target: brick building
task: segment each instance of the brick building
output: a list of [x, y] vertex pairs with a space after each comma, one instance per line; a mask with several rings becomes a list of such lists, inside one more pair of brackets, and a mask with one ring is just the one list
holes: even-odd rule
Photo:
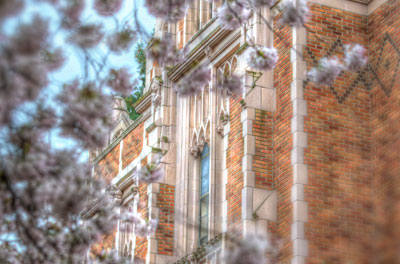
[[[94, 172], [121, 189], [123, 205], [139, 212], [146, 218], [159, 218], [159, 225], [155, 234], [147, 238], [135, 237], [130, 227], [119, 226], [115, 233], [97, 246], [96, 250], [113, 247], [121, 254], [153, 263], [220, 263], [226, 247], [224, 233], [235, 232], [244, 235], [261, 230], [282, 241], [280, 263], [399, 263], [400, 259], [400, 159], [397, 155], [400, 151], [400, 2], [392, 0], [309, 0], [310, 16], [305, 28], [292, 29], [279, 23], [281, 14], [279, 4], [270, 9], [260, 9], [260, 13], [270, 22], [277, 34], [272, 33], [255, 13], [247, 25], [235, 31], [221, 30], [215, 18], [218, 3], [198, 0], [184, 19], [176, 24], [156, 23], [156, 37], [166, 31], [172, 33], [179, 48], [186, 47], [189, 51], [187, 60], [171, 69], [158, 67], [156, 62], [147, 60], [146, 90], [135, 108], [142, 116], [133, 123], [122, 114], [117, 115], [108, 147], [91, 153]], [[357, 73], [343, 72], [331, 87], [318, 85], [307, 80], [306, 71], [314, 67], [322, 57], [343, 56], [344, 44], [360, 43], [368, 49], [369, 60], [367, 66]], [[172, 87], [192, 68], [193, 63], [209, 63], [212, 79], [200, 95], [182, 98], [176, 95]], [[248, 67], [244, 56], [249, 38], [262, 45], [273, 45], [279, 50], [279, 60], [276, 68], [269, 72], [258, 72]], [[148, 185], [138, 183], [133, 172], [155, 159], [159, 152], [165, 153], [161, 162], [165, 175], [162, 181]], [[233, 73], [244, 74], [245, 94], [230, 96], [224, 91], [214, 89], [220, 75]], [[132, 201], [136, 194], [146, 205], [140, 206]]]

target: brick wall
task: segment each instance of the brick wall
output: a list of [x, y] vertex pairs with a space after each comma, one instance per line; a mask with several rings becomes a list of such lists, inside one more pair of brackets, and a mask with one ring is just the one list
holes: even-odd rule
[[378, 263], [398, 263], [400, 256], [400, 226], [400, 160], [399, 156], [400, 150], [400, 79], [399, 75], [400, 51], [400, 2], [391, 0], [376, 9], [368, 18], [369, 61], [370, 69], [369, 78], [371, 86], [371, 111], [372, 143], [372, 156], [374, 167], [374, 176], [376, 219], [375, 223], [376, 231], [374, 251], [369, 254], [370, 258]]
[[95, 177], [101, 177], [107, 182], [109, 182], [118, 174], [119, 170], [119, 162], [120, 146], [118, 143], [109, 153], [94, 166]]
[[[339, 76], [332, 86], [318, 85], [310, 82], [305, 84], [304, 97], [307, 102], [307, 117], [305, 117], [305, 131], [308, 135], [308, 146], [305, 150], [305, 162], [308, 166], [308, 184], [305, 189], [305, 199], [308, 203], [308, 221], [305, 227], [306, 238], [309, 242], [309, 252], [308, 263], [368, 263], [365, 252], [369, 250], [368, 242], [370, 241], [372, 231], [371, 214], [372, 180], [370, 150], [371, 137], [369, 92], [366, 83], [367, 74], [364, 69], [357, 73], [345, 72]], [[307, 45], [304, 51], [304, 57], [309, 71], [321, 58], [334, 56], [343, 57], [344, 44], [351, 43], [359, 43], [367, 47], [367, 17], [320, 5], [310, 4], [311, 18], [307, 24]]]
[[266, 189], [270, 190], [274, 189], [273, 182], [273, 118], [273, 114], [274, 113], [256, 109], [256, 118], [253, 124], [253, 134], [255, 137], [255, 154], [253, 157], [253, 169], [255, 172], [255, 184], [256, 188]]
[[292, 207], [290, 197], [290, 192], [293, 180], [292, 174], [292, 169], [290, 157], [292, 146], [292, 137], [290, 128], [292, 113], [292, 106], [290, 94], [290, 86], [292, 79], [292, 67], [290, 61], [290, 49], [292, 41], [292, 30], [288, 27], [282, 27], [279, 22], [280, 18], [280, 13], [274, 19], [274, 26], [276, 31], [285, 41], [277, 37], [274, 38], [274, 47], [278, 50], [279, 56], [279, 60], [274, 71], [274, 86], [276, 89], [276, 110], [274, 113], [274, 140], [273, 151], [274, 159], [273, 163], [274, 169], [274, 178], [276, 189], [278, 193], [278, 220], [276, 225], [277, 237], [283, 240], [280, 263], [289, 263], [292, 256], [292, 249], [290, 237], [290, 231], [292, 219]]
[[228, 230], [241, 232], [241, 211], [243, 180], [242, 166], [243, 148], [243, 139], [242, 132], [241, 113], [240, 96], [235, 95], [230, 98], [229, 112], [230, 114], [230, 131], [228, 137], [228, 146], [226, 162], [228, 170], [228, 182], [226, 186], [226, 195], [228, 207]]
[[157, 206], [159, 209], [159, 223], [158, 228], [156, 234], [158, 241], [158, 254], [173, 256], [173, 247], [174, 225], [174, 197], [175, 187], [171, 185], [165, 184], [160, 184], [160, 191], [157, 197]]
[[123, 140], [123, 145], [124, 143], [122, 154], [122, 168], [124, 168], [128, 165], [135, 159], [137, 158], [142, 150], [143, 146], [143, 123], [141, 123], [126, 136]]

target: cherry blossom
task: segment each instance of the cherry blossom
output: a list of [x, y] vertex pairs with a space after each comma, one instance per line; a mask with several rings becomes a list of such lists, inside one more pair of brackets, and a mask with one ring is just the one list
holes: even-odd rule
[[272, 7], [275, 2], [275, 0], [254, 0], [252, 1], [254, 6], [256, 7], [265, 6]]
[[220, 89], [225, 89], [227, 90], [229, 94], [239, 94], [243, 93], [244, 85], [242, 76], [239, 76], [235, 74], [231, 74], [233, 75], [226, 76], [225, 75], [217, 87]]
[[109, 78], [107, 82], [108, 85], [116, 92], [117, 92], [122, 95], [126, 96], [130, 94], [133, 89], [135, 85], [135, 83], [131, 81], [132, 77], [127, 68], [122, 68], [118, 70], [112, 69], [110, 71]]
[[185, 49], [181, 50], [178, 50], [173, 40], [169, 35], [165, 35], [161, 40], [157, 38], [152, 40], [151, 47], [147, 50], [147, 54], [149, 58], [154, 60], [161, 66], [171, 66], [175, 65], [179, 63], [184, 59]]
[[160, 181], [164, 176], [163, 170], [161, 168], [157, 168], [157, 165], [155, 164], [150, 164], [148, 165], [143, 167], [137, 172], [137, 176], [140, 182], [151, 183]]
[[111, 124], [112, 102], [111, 97], [104, 95], [101, 91], [97, 89], [93, 83], [89, 83], [81, 87], [78, 81], [74, 81], [71, 85], [67, 86], [66, 93], [61, 94], [59, 97], [60, 101], [66, 105], [61, 121], [62, 133], [65, 136], [72, 137], [82, 142], [85, 147], [93, 148], [102, 146], [106, 143]]
[[277, 62], [279, 57], [276, 49], [272, 47], [259, 46], [255, 46], [250, 48], [247, 54], [247, 61], [249, 66], [255, 69], [266, 71], [270, 70], [274, 68]]
[[301, 27], [305, 24], [309, 10], [307, 6], [307, 4], [306, 0], [284, 0], [282, 4], [283, 8], [282, 14], [282, 18], [281, 22], [288, 25], [292, 27]]
[[103, 37], [103, 33], [99, 24], [86, 24], [88, 25], [83, 25], [77, 28], [70, 37], [69, 40], [73, 43], [82, 48], [92, 48], [98, 44], [102, 39]]
[[359, 70], [367, 64], [368, 59], [365, 55], [366, 51], [364, 47], [363, 46], [358, 44], [354, 44], [353, 46], [349, 45], [345, 45], [345, 53], [344, 64], [347, 70], [353, 71], [357, 71]]
[[181, 96], [188, 96], [196, 94], [200, 92], [201, 92], [211, 79], [211, 72], [207, 65], [203, 64], [195, 68], [192, 72], [185, 75], [175, 87], [175, 91]]
[[119, 11], [122, 5], [122, 0], [95, 0], [94, 7], [94, 8], [100, 15], [105, 16], [111, 16], [115, 14], [115, 13]]
[[231, 264], [240, 264], [244, 263], [249, 264], [255, 264], [266, 263], [266, 256], [267, 250], [270, 246], [269, 242], [265, 236], [252, 234], [247, 236], [241, 241], [234, 241], [237, 243], [226, 255], [225, 262]]
[[189, 5], [194, 1], [192, 0], [146, 0], [145, 5], [150, 13], [154, 16], [162, 19], [169, 22], [173, 22], [173, 23], [178, 21], [185, 16]]
[[327, 85], [331, 85], [343, 70], [344, 66], [342, 65], [337, 57], [334, 57], [329, 59], [327, 58], [322, 58], [320, 61], [318, 66], [312, 69], [311, 70], [308, 74], [308, 78], [312, 81], [320, 84]]
[[233, 1], [226, 1], [223, 6], [219, 8], [217, 16], [218, 18], [218, 22], [222, 28], [229, 30], [234, 30], [241, 26], [242, 24], [247, 22], [251, 15], [251, 11], [248, 5], [245, 1], [241, 0], [237, 0]]
[[120, 53], [128, 50], [136, 39], [136, 37], [135, 33], [132, 29], [128, 28], [124, 28], [123, 30], [114, 32], [114, 33], [109, 36], [108, 35], [107, 42], [108, 46], [112, 52]]

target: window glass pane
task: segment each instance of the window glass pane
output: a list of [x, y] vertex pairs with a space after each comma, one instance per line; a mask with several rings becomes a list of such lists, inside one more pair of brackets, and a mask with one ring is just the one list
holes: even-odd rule
[[207, 143], [204, 147], [202, 154], [201, 163], [201, 196], [202, 196], [207, 193], [208, 193], [209, 187], [209, 149]]

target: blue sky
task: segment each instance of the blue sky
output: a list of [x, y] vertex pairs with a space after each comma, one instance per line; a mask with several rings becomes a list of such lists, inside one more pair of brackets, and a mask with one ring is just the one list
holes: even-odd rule
[[[124, 4], [120, 11], [116, 14], [116, 19], [112, 18], [105, 18], [98, 15], [92, 8], [94, 0], [85, 0], [87, 4], [83, 17], [84, 22], [100, 22], [103, 24], [105, 33], [110, 32], [116, 25], [116, 21], [124, 22], [132, 15], [135, 5], [139, 12], [137, 12], [139, 21], [144, 27], [146, 31], [150, 34], [154, 28], [155, 22], [155, 18], [148, 14], [147, 10], [144, 6], [144, 0], [124, 0]], [[50, 103], [54, 101], [52, 97], [58, 92], [62, 84], [73, 80], [83, 75], [83, 66], [78, 54], [76, 48], [70, 45], [65, 45], [64, 41], [65, 35], [58, 35], [55, 40], [56, 46], [63, 47], [67, 60], [64, 66], [57, 71], [51, 74], [49, 87], [46, 90], [46, 97]], [[47, 17], [53, 20], [57, 19], [57, 16], [53, 9], [47, 4], [38, 3], [38, 1], [26, 0], [26, 8], [21, 15], [8, 21], [4, 26], [4, 30], [8, 33], [12, 33], [17, 23], [30, 20], [33, 14], [37, 13], [44, 17]], [[111, 55], [108, 66], [111, 68], [116, 68], [125, 67], [129, 68], [132, 74], [136, 74], [138, 66], [134, 59], [134, 45], [131, 50], [118, 56]], [[62, 148], [73, 145], [73, 141], [57, 136], [58, 132], [53, 132], [50, 137], [53, 147], [58, 147]], [[94, 54], [106, 53], [106, 46], [102, 45], [100, 49], [91, 51]], [[57, 24], [55, 23], [49, 27], [54, 30]], [[128, 21], [132, 22], [132, 18]]]

